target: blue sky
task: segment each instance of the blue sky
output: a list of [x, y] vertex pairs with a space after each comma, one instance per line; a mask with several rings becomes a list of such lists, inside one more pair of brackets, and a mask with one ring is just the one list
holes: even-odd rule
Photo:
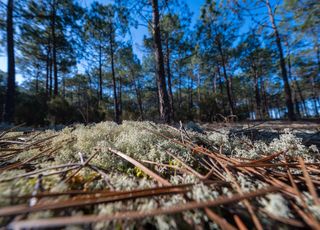
[[[147, 32], [146, 28], [145, 28], [141, 26], [140, 27], [136, 29], [132, 29], [132, 36], [135, 54], [136, 53], [140, 59], [143, 55], [143, 54], [138, 47], [142, 47], [143, 43], [143, 37]], [[185, 0], [189, 7], [191, 12], [193, 12], [193, 16], [192, 23], [193, 25], [199, 17], [200, 9], [204, 2], [204, 0]], [[7, 59], [4, 53], [0, 53], [0, 69], [3, 71], [7, 71]], [[93, 1], [94, 0], [79, 0], [79, 2], [84, 6], [88, 8]], [[98, 0], [99, 3], [105, 4], [113, 2], [112, 0]], [[20, 82], [23, 80], [21, 75], [17, 74], [17, 81]]]

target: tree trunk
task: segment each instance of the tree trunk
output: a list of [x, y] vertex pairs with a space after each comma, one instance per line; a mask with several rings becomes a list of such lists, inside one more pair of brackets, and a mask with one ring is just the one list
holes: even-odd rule
[[261, 110], [261, 99], [259, 85], [259, 76], [257, 67], [254, 61], [253, 60], [252, 65], [253, 74], [254, 82], [255, 95], [256, 109], [256, 119], [258, 119], [258, 120], [263, 118]]
[[283, 53], [282, 45], [281, 44], [281, 40], [272, 10], [270, 5], [269, 0], [266, 0], [265, 2], [268, 9], [270, 19], [274, 33], [279, 54], [280, 62], [280, 67], [283, 80], [284, 84], [285, 92], [286, 104], [288, 111], [288, 119], [291, 120], [295, 120], [294, 108], [292, 98], [291, 90], [287, 74], [286, 65]]
[[115, 72], [114, 63], [114, 57], [113, 40], [113, 29], [111, 24], [110, 26], [110, 32], [109, 36], [110, 42], [110, 55], [111, 61], [112, 79], [113, 87], [114, 105], [114, 120], [117, 124], [121, 124], [120, 117], [119, 106], [117, 94], [117, 89]]
[[51, 25], [52, 46], [52, 56], [53, 66], [54, 84], [54, 96], [57, 96], [58, 94], [58, 75], [57, 62], [57, 58], [56, 39], [56, 31], [55, 33], [56, 27], [56, 2], [57, 1], [53, 0], [52, 5]]
[[99, 100], [102, 100], [102, 47], [100, 43], [99, 48]]
[[198, 119], [201, 120], [201, 105], [200, 107], [201, 101], [201, 91], [200, 89], [201, 85], [201, 81], [199, 71], [197, 74], [197, 95], [198, 111]]
[[261, 89], [261, 93], [263, 101], [262, 112], [264, 118], [269, 118], [269, 108], [267, 95], [266, 90], [267, 86], [264, 85], [266, 84], [263, 78], [262, 76], [260, 80]]
[[299, 107], [299, 102], [297, 98], [297, 94], [298, 93], [294, 92], [294, 101], [295, 105], [296, 113], [299, 119], [301, 117], [300, 106]]
[[119, 103], [118, 101], [119, 107], [119, 120], [122, 121], [122, 114], [123, 110], [122, 99], [122, 78], [120, 74], [119, 77], [119, 88], [118, 92], [120, 93], [118, 93], [119, 97], [118, 95], [119, 101], [118, 99]]
[[[179, 84], [178, 89], [178, 105], [179, 111], [180, 111], [182, 103], [182, 80], [181, 71], [178, 71]], [[181, 63], [179, 63], [179, 66], [181, 66]]]
[[234, 103], [232, 97], [231, 89], [229, 80], [226, 69], [226, 64], [225, 57], [223, 53], [221, 44], [219, 38], [217, 38], [217, 42], [218, 48], [221, 58], [222, 63], [223, 73], [226, 83], [227, 93], [230, 109], [230, 115], [234, 115], [235, 113], [234, 107]]
[[258, 82], [258, 78], [257, 73], [255, 73], [254, 82], [255, 88], [254, 86], [255, 90], [255, 94], [256, 110], [256, 119], [262, 119], [261, 108], [261, 100], [259, 86]]
[[217, 71], [219, 79], [220, 96], [222, 98], [221, 103], [222, 101], [223, 113], [225, 115], [227, 114], [226, 110], [225, 101], [223, 98], [223, 85], [220, 69], [219, 65], [217, 68]]
[[301, 88], [297, 80], [298, 79], [293, 80], [295, 81], [295, 83], [300, 99], [300, 100], [302, 103], [303, 109], [305, 113], [305, 117], [306, 115], [308, 118], [308, 115], [309, 117], [308, 112], [305, 100], [303, 95], [302, 92]]
[[4, 114], [3, 118], [5, 123], [6, 122], [10, 123], [12, 122], [14, 117], [15, 97], [15, 64], [14, 43], [14, 38], [13, 17], [13, 10], [14, 4], [13, 0], [8, 0], [7, 5], [7, 23], [6, 27], [7, 31], [7, 46], [8, 68], [7, 87], [6, 98], [5, 103]]
[[[297, 98], [298, 84], [295, 78], [294, 81], [296, 88], [296, 90], [294, 86], [293, 89], [294, 89], [293, 94], [296, 113], [297, 117], [300, 118], [301, 116], [299, 104], [298, 98]], [[291, 54], [289, 44], [290, 43], [286, 42], [287, 49], [288, 67], [288, 72], [289, 80], [292, 81], [292, 77], [291, 64]]]
[[49, 62], [49, 91], [50, 97], [52, 96], [52, 92], [53, 78], [53, 68], [52, 57], [50, 57]]
[[315, 84], [315, 80], [313, 76], [311, 76], [312, 92], [312, 96], [314, 107], [315, 115], [318, 116], [319, 114], [319, 112], [317, 108], [317, 94]]
[[211, 116], [210, 119], [211, 123], [213, 120], [213, 116], [212, 118], [215, 109], [216, 109], [218, 104], [217, 95], [217, 76], [216, 69], [213, 73], [212, 80], [213, 81], [212, 84], [213, 84], [212, 88], [212, 92], [214, 100], [214, 106], [216, 107], [212, 107], [212, 114], [209, 116]]
[[212, 76], [212, 90], [213, 96], [216, 96], [217, 90], [217, 74], [214, 72]]
[[49, 79], [50, 63], [50, 41], [49, 39], [47, 51], [46, 64], [46, 85], [45, 83], [46, 91], [46, 96], [49, 97]]
[[140, 90], [138, 84], [139, 86], [139, 82], [136, 82], [135, 78], [134, 75], [135, 77], [133, 70], [132, 71], [131, 69], [132, 81], [136, 95], [137, 99], [137, 102], [139, 110], [141, 120], [144, 120], [144, 116], [142, 103], [142, 99]]
[[66, 90], [65, 87], [66, 89], [65, 84], [65, 79], [63, 75], [62, 80], [62, 96], [64, 99], [66, 94]]
[[294, 101], [297, 113], [298, 116], [301, 117], [301, 115], [298, 98], [297, 99], [297, 95], [298, 93], [303, 107], [303, 109], [305, 112], [306, 116], [308, 116], [308, 112], [306, 106], [305, 100], [303, 95], [298, 81], [295, 75], [293, 76], [292, 77], [291, 58], [291, 54], [290, 47], [288, 42], [287, 40], [285, 44], [286, 44], [288, 52], [287, 54], [288, 58], [288, 70], [289, 80], [294, 82], [294, 86], [296, 87], [293, 87], [295, 91], [294, 94]]
[[37, 70], [36, 77], [36, 84], [35, 86], [36, 94], [40, 93], [39, 92], [39, 80], [40, 70]]
[[152, 0], [153, 20], [153, 36], [155, 53], [156, 67], [156, 71], [158, 90], [159, 103], [160, 119], [164, 122], [169, 123], [171, 118], [170, 111], [170, 106], [168, 94], [166, 84], [164, 66], [163, 54], [161, 40], [160, 28], [159, 21], [159, 17], [158, 0]]
[[189, 79], [188, 96], [189, 97], [188, 104], [188, 120], [193, 120], [193, 115], [192, 111], [193, 105], [193, 83], [194, 85], [193, 79], [191, 75], [191, 72], [189, 75]]
[[174, 120], [174, 106], [173, 101], [172, 84], [171, 76], [170, 59], [169, 41], [169, 37], [167, 32], [166, 34], [166, 64], [167, 72], [168, 88], [168, 92], [170, 107], [171, 118]]

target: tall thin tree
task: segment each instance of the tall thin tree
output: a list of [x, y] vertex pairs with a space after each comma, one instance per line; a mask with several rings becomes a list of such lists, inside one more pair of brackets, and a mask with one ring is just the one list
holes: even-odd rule
[[158, 0], [152, 0], [153, 24], [152, 22], [153, 28], [153, 38], [155, 54], [156, 66], [156, 73], [158, 89], [159, 104], [160, 118], [163, 122], [169, 123], [171, 119], [169, 98], [166, 85], [165, 73], [164, 64], [163, 52], [162, 47], [161, 36], [159, 20], [160, 16], [159, 15], [159, 11]]
[[286, 66], [286, 62], [284, 57], [283, 50], [281, 42], [281, 40], [277, 25], [275, 20], [274, 13], [272, 10], [269, 0], [266, 0], [265, 2], [267, 9], [268, 7], [268, 12], [270, 20], [274, 34], [279, 54], [280, 65], [281, 73], [284, 84], [285, 96], [286, 104], [288, 111], [288, 116], [289, 120], [294, 120], [295, 118], [293, 101], [292, 100], [292, 95], [288, 77]]
[[4, 121], [9, 123], [13, 121], [14, 116], [15, 94], [15, 64], [14, 43], [14, 36], [13, 15], [14, 1], [12, 0], [8, 0], [7, 5], [7, 21], [6, 25], [7, 35], [7, 49], [8, 65], [8, 69], [7, 88], [5, 104], [4, 117]]

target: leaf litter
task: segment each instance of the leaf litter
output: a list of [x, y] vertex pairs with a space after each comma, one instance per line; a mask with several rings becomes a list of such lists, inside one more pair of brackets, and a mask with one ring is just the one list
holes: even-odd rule
[[[104, 122], [85, 126], [77, 125], [58, 131], [54, 130], [22, 132], [18, 131], [19, 126], [0, 133], [0, 225], [13, 229], [40, 228], [83, 227], [90, 225], [93, 229], [238, 229], [261, 229], [274, 227], [283, 229], [300, 228], [320, 229], [320, 202], [319, 198], [320, 186], [320, 158], [317, 144], [308, 144], [292, 130], [284, 128], [278, 136], [269, 141], [253, 138], [248, 134], [249, 128], [242, 128], [235, 130], [228, 125], [217, 129], [207, 129], [192, 123], [176, 127], [148, 122], [132, 122], [127, 121], [120, 125], [110, 122]], [[257, 126], [250, 130], [256, 132]]]

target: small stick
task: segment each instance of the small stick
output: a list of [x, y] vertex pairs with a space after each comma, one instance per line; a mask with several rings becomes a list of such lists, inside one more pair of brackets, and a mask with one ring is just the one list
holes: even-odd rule
[[79, 173], [80, 170], [81, 172], [81, 169], [88, 165], [89, 162], [97, 155], [98, 151], [97, 151], [91, 155], [76, 171], [66, 179], [64, 181], [65, 183], [69, 182], [71, 178], [75, 176], [75, 175]]
[[235, 223], [236, 223], [238, 228], [240, 229], [238, 230], [248, 230], [244, 223], [243, 222], [238, 215], [234, 215], [233, 217], [235, 221]]
[[14, 131], [12, 130], [16, 130], [16, 129], [21, 127], [25, 125], [27, 123], [24, 123], [20, 124], [11, 128], [7, 130], [6, 130], [0, 134], [0, 138], [7, 134], [8, 133]]
[[299, 162], [301, 166], [301, 168], [303, 172], [304, 177], [309, 191], [313, 198], [314, 202], [316, 205], [320, 205], [320, 202], [315, 188], [305, 166], [304, 160], [300, 157], [299, 158]]

